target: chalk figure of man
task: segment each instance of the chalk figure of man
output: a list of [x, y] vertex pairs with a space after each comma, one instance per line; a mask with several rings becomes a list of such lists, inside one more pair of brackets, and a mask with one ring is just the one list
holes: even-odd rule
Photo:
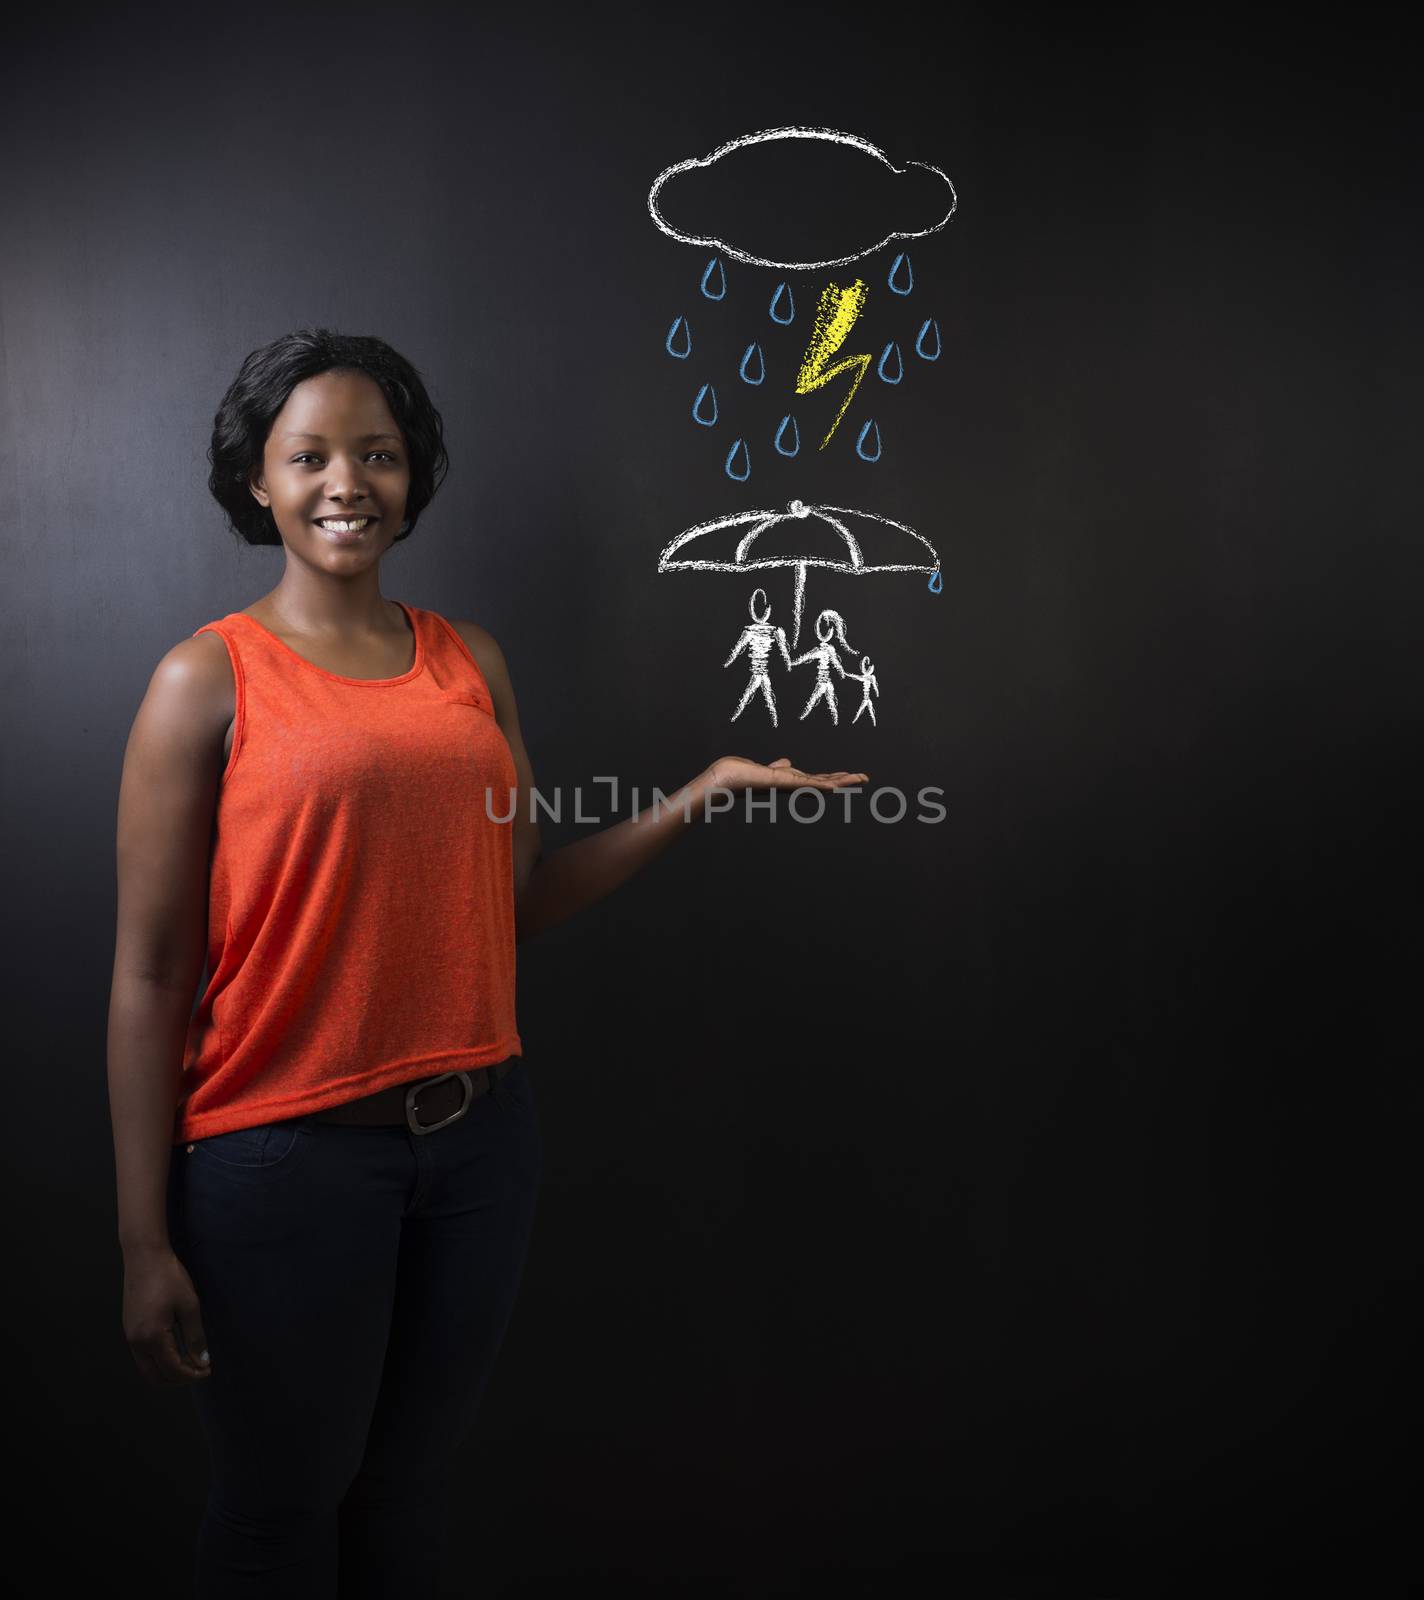
[[820, 644], [789, 663], [794, 666], [814, 660], [817, 667], [817, 677], [815, 686], [799, 720], [804, 720], [818, 699], [825, 696], [834, 723], [838, 725], [837, 703], [830, 675], [831, 665], [844, 678], [849, 677], [841, 663], [837, 650], [842, 647], [849, 654], [855, 653], [846, 640], [844, 621], [836, 611], [827, 608], [817, 617], [816, 632]]
[[736, 709], [729, 720], [736, 720], [757, 689], [762, 690], [774, 728], [779, 725], [767, 667], [773, 645], [777, 646], [789, 669], [791, 663], [784, 628], [769, 624], [770, 607], [764, 590], [757, 588], [751, 597], [749, 609], [753, 621], [744, 628], [732, 652], [724, 663], [724, 668], [731, 665], [744, 647], [748, 653], [751, 677]]
[[877, 724], [874, 708], [871, 702], [871, 689], [878, 696], [880, 692], [872, 663], [868, 655], [861, 655], [861, 673], [847, 673], [847, 677], [860, 682], [863, 686], [863, 699], [852, 720], [852, 726], [863, 711], [869, 710], [873, 725]]

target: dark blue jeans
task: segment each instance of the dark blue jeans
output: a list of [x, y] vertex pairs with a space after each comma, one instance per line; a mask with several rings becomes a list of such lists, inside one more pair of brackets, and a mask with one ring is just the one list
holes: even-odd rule
[[417, 1137], [403, 1126], [349, 1126], [290, 1119], [173, 1147], [167, 1213], [172, 1244], [197, 1290], [213, 1373], [191, 1387], [211, 1459], [211, 1487], [195, 1545], [197, 1600], [252, 1596], [329, 1600], [419, 1600], [437, 1594], [450, 1517], [447, 1497], [457, 1449], [474, 1421], [511, 1315], [532, 1228], [543, 1156], [535, 1099], [521, 1057], [451, 1125]]

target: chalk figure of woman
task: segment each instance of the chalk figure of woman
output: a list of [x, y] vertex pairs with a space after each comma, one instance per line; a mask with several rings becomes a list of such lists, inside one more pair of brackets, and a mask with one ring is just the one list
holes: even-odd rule
[[858, 681], [863, 685], [863, 699], [852, 720], [852, 726], [863, 711], [869, 710], [873, 726], [878, 722], [871, 701], [871, 689], [878, 696], [880, 692], [877, 679], [874, 672], [873, 664], [867, 654], [861, 656], [861, 672], [845, 674], [849, 678]]
[[732, 652], [724, 663], [724, 668], [730, 666], [745, 646], [748, 653], [751, 677], [739, 703], [730, 720], [735, 720], [758, 688], [762, 690], [774, 728], [778, 725], [776, 710], [767, 667], [772, 647], [776, 644], [789, 669], [791, 663], [784, 628], [769, 624], [770, 607], [764, 590], [757, 588], [751, 597], [749, 611], [753, 621], [744, 628]]
[[830, 675], [831, 666], [844, 678], [848, 676], [837, 653], [838, 647], [846, 650], [848, 654], [855, 654], [846, 639], [844, 621], [836, 611], [827, 608], [817, 617], [816, 632], [820, 644], [807, 652], [793, 659], [789, 665], [794, 666], [815, 660], [817, 668], [816, 684], [799, 720], [804, 720], [818, 699], [825, 695], [834, 723], [838, 725], [837, 703]]

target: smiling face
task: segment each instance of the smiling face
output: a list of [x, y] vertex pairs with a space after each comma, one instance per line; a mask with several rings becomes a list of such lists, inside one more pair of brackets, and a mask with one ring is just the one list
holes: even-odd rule
[[[318, 567], [347, 569], [374, 561], [388, 549], [401, 529], [410, 482], [409, 462], [404, 440], [379, 385], [365, 373], [329, 371], [296, 384], [274, 421], [265, 444], [262, 468], [250, 482], [254, 497], [270, 508], [287, 551]], [[344, 534], [322, 528], [318, 520], [367, 518], [364, 528]]]

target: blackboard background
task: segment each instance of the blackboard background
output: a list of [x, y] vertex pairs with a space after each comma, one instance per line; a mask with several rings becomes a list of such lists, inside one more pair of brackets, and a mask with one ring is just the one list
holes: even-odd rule
[[[172, 643], [273, 586], [282, 553], [234, 548], [204, 487], [211, 411], [248, 349], [303, 324], [381, 334], [419, 365], [445, 418], [454, 468], [416, 537], [385, 560], [384, 593], [485, 624], [504, 645], [538, 782], [609, 816], [596, 775], [669, 790], [727, 751], [866, 771], [912, 797], [903, 823], [714, 820], [593, 911], [520, 950], [519, 1016], [546, 1132], [546, 1185], [521, 1301], [456, 1493], [464, 1531], [449, 1594], [571, 1592], [610, 1572], [634, 1592], [905, 1594], [946, 1580], [973, 1594], [1282, 1592], [1308, 1576], [1400, 1593], [1421, 1565], [1404, 1523], [1419, 1329], [1417, 943], [1405, 888], [1419, 669], [1414, 443], [1419, 366], [1417, 158], [1397, 43], [1300, 20], [1253, 37], [1239, 14], [1002, 20], [999, 8], [942, 9], [936, 31], [888, 8], [406, 10], [362, 4], [103, 14], [46, 5], [10, 29], [4, 78], [3, 502], [10, 603], [0, 645], [7, 742], [11, 1284], [14, 1468], [31, 1523], [93, 1530], [62, 1545], [66, 1573], [181, 1595], [203, 1483], [202, 1445], [186, 1394], [143, 1389], [122, 1342], [103, 1049], [113, 924], [113, 820], [123, 743], [153, 664]], [[656, 172], [743, 133], [787, 123], [842, 128], [951, 175], [960, 210], [940, 235], [911, 243], [915, 311], [939, 318], [945, 355], [881, 404], [886, 454], [872, 467], [850, 455], [859, 400], [830, 450], [729, 482], [662, 340], [674, 315], [710, 316], [695, 287], [708, 254], [660, 235], [644, 205]], [[732, 575], [656, 575], [656, 552], [692, 522], [793, 497], [877, 509], [927, 533], [947, 580], [809, 578], [807, 609], [837, 605], [881, 676], [880, 726], [795, 717], [727, 719], [746, 678], [722, 669], [753, 584]], [[779, 276], [730, 264], [726, 323], [705, 349], [725, 364]], [[941, 787], [945, 821], [915, 823], [917, 789]], [[824, 273], [791, 275], [803, 319]], [[545, 824], [546, 848], [588, 831]]]

